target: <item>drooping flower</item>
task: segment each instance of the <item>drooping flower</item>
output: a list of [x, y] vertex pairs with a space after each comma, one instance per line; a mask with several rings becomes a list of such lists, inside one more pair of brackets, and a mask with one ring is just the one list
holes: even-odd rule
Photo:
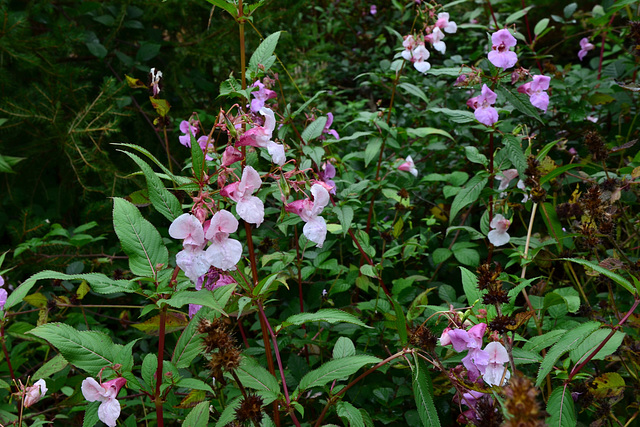
[[222, 157], [222, 165], [227, 167], [236, 162], [242, 160], [243, 156], [241, 151], [230, 145], [226, 147]]
[[579, 43], [581, 48], [578, 54], [580, 61], [582, 61], [589, 51], [594, 49], [595, 47], [594, 45], [589, 42], [588, 38], [582, 38]]
[[209, 148], [213, 148], [213, 145], [210, 144], [208, 135], [204, 135], [200, 137], [199, 137], [197, 141], [202, 150], [205, 155], [205, 159], [208, 161], [212, 161], [213, 157], [209, 154]]
[[[471, 328], [467, 331], [463, 329], [455, 329], [448, 331], [444, 342], [450, 342], [456, 352], [460, 352], [468, 350], [468, 354], [462, 359], [463, 364], [467, 369], [470, 380], [475, 381], [479, 376], [485, 372], [485, 369], [489, 362], [489, 356], [485, 351], [481, 349], [483, 337], [487, 327], [486, 323], [479, 323]], [[441, 336], [441, 344], [444, 339]]]
[[118, 418], [120, 414], [121, 408], [119, 401], [116, 399], [120, 389], [127, 383], [125, 378], [120, 377], [100, 384], [93, 378], [87, 378], [83, 380], [81, 388], [84, 397], [88, 402], [100, 401], [101, 403], [98, 409], [98, 418], [109, 427], [115, 427]]
[[[198, 278], [197, 282], [195, 284], [195, 289], [200, 291], [203, 287], [208, 290], [212, 291], [218, 288], [229, 284], [236, 283], [235, 279], [229, 275], [225, 274], [214, 268], [211, 268], [207, 273]], [[201, 305], [193, 304], [189, 304], [189, 317], [192, 318], [202, 307]]]
[[498, 186], [498, 191], [503, 191], [508, 188], [510, 181], [519, 176], [517, 169], [507, 169], [509, 170], [502, 171], [501, 174], [495, 176], [495, 179], [500, 181], [499, 188]]
[[326, 133], [332, 135], [336, 140], [340, 139], [339, 135], [336, 130], [330, 128], [333, 122], [333, 115], [330, 111], [327, 115], [327, 121], [323, 130], [323, 133]]
[[495, 66], [499, 68], [503, 68], [505, 70], [514, 66], [518, 59], [516, 53], [510, 50], [510, 48], [515, 46], [517, 42], [514, 36], [506, 29], [502, 29], [492, 34], [492, 50], [489, 52], [488, 57], [489, 61]]
[[332, 180], [336, 175], [336, 168], [327, 160], [322, 166], [322, 170], [320, 170], [318, 174], [320, 179], [322, 180], [330, 194], [336, 194], [336, 183]]
[[311, 241], [316, 243], [317, 247], [322, 247], [326, 237], [327, 230], [326, 223], [323, 217], [319, 216], [322, 212], [325, 206], [329, 203], [330, 197], [328, 192], [321, 184], [314, 184], [311, 188], [311, 193], [313, 197], [313, 201], [310, 199], [304, 199], [295, 201], [286, 205], [285, 210], [292, 213], [299, 215], [302, 220], [306, 222], [303, 228], [303, 234]]
[[188, 213], [184, 213], [173, 221], [169, 228], [169, 235], [175, 239], [183, 239], [183, 244], [185, 247], [188, 245], [200, 247], [205, 244], [205, 238], [202, 224], [200, 222], [194, 215]]
[[533, 81], [520, 86], [518, 92], [526, 94], [530, 97], [530, 101], [532, 105], [546, 112], [549, 102], [549, 97], [546, 91], [549, 87], [550, 77], [541, 75], [533, 75]]
[[[8, 294], [6, 290], [0, 288], [0, 310], [3, 310], [7, 300]], [[0, 287], [4, 286], [4, 280], [0, 275]]]
[[24, 407], [26, 408], [36, 403], [43, 397], [44, 397], [48, 389], [47, 388], [46, 383], [44, 379], [40, 379], [31, 386], [25, 388], [24, 393]]
[[229, 197], [237, 203], [236, 208], [238, 215], [244, 220], [249, 223], [255, 224], [258, 228], [264, 219], [264, 203], [258, 198], [252, 194], [259, 189], [262, 183], [260, 176], [256, 170], [250, 166], [246, 166], [243, 171], [242, 177], [240, 181], [228, 185], [221, 190], [221, 195], [225, 197]]
[[169, 234], [172, 238], [179, 239], [183, 239], [183, 245], [184, 249], [176, 254], [176, 263], [189, 279], [195, 283], [197, 279], [208, 271], [210, 264], [203, 249], [206, 242], [202, 224], [194, 215], [186, 213], [175, 219], [169, 228]]
[[467, 101], [467, 105], [474, 110], [474, 115], [479, 122], [487, 126], [491, 126], [498, 121], [498, 111], [491, 105], [494, 105], [497, 99], [497, 95], [484, 84], [481, 91], [481, 95], [472, 98]]
[[457, 29], [457, 24], [453, 21], [449, 21], [449, 13], [445, 12], [442, 12], [437, 15], [437, 20], [435, 25], [443, 31], [451, 34], [456, 33]]
[[181, 122], [180, 127], [180, 131], [184, 134], [178, 137], [181, 144], [187, 147], [191, 148], [191, 137], [195, 137], [199, 131], [197, 122], [193, 123], [185, 120]]
[[432, 33], [425, 36], [425, 41], [431, 43], [435, 50], [439, 51], [440, 53], [444, 54], [446, 50], [446, 44], [442, 41], [445, 35], [440, 28], [436, 26], [433, 28]]
[[507, 231], [511, 223], [509, 220], [505, 219], [502, 214], [495, 215], [491, 221], [490, 226], [492, 229], [488, 234], [488, 238], [491, 244], [497, 247], [508, 243], [510, 239], [510, 236]]
[[251, 111], [255, 113], [259, 112], [265, 105], [265, 103], [268, 99], [272, 99], [277, 97], [276, 92], [265, 87], [263, 83], [258, 80], [253, 83], [252, 87], [258, 87], [260, 90], [251, 92], [251, 93], [254, 98], [251, 102]]
[[226, 271], [234, 270], [242, 255], [242, 244], [237, 240], [229, 238], [229, 234], [235, 232], [238, 227], [238, 221], [231, 213], [225, 210], [220, 210], [214, 214], [211, 220], [209, 228], [205, 231], [205, 237], [212, 243], [206, 251], [206, 258], [210, 265]]
[[430, 63], [426, 61], [430, 55], [429, 51], [426, 49], [423, 43], [417, 45], [417, 46], [412, 52], [412, 59], [415, 69], [422, 73], [426, 73], [431, 67]]
[[155, 68], [151, 68], [149, 73], [151, 82], [150, 81], [151, 96], [155, 98], [158, 96], [161, 90], [161, 80], [163, 76], [162, 72], [159, 69], [157, 72]]
[[249, 130], [242, 135], [236, 145], [241, 146], [250, 146], [266, 148], [271, 156], [273, 162], [281, 166], [283, 165], [286, 159], [283, 145], [278, 144], [271, 140], [276, 123], [275, 116], [272, 110], [266, 107], [262, 107], [259, 111], [265, 118], [265, 122], [264, 126], [257, 126]]
[[510, 377], [510, 371], [503, 365], [509, 361], [508, 354], [504, 346], [498, 342], [492, 342], [486, 345], [484, 350], [489, 356], [489, 362], [482, 377], [488, 385], [503, 385]]
[[376, 15], [377, 13], [377, 6], [375, 5], [371, 5], [370, 8], [370, 14], [372, 15]]
[[398, 170], [403, 171], [409, 172], [416, 177], [418, 176], [418, 171], [412, 159], [411, 155], [408, 155], [405, 160], [405, 162], [398, 166]]
[[406, 35], [408, 36], [404, 36], [403, 45], [405, 49], [401, 54], [404, 59], [408, 61], [411, 61], [412, 57], [412, 53], [415, 48], [417, 44], [413, 36], [414, 35]]

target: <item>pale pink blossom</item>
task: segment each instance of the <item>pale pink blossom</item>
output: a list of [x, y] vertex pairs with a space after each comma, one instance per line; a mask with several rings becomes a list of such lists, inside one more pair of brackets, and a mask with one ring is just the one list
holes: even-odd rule
[[193, 123], [189, 121], [182, 121], [180, 125], [180, 131], [184, 134], [178, 137], [181, 144], [187, 147], [191, 148], [191, 137], [195, 137], [199, 131], [197, 122]]
[[546, 91], [549, 87], [550, 77], [541, 75], [533, 75], [533, 81], [520, 86], [518, 92], [526, 94], [530, 97], [530, 101], [532, 105], [546, 112], [549, 102], [549, 97]]
[[236, 162], [242, 160], [243, 156], [241, 151], [230, 145], [226, 147], [222, 157], [222, 165], [227, 167]]
[[277, 97], [276, 92], [265, 87], [265, 85], [258, 80], [253, 83], [252, 87], [257, 87], [260, 90], [251, 92], [251, 94], [254, 98], [251, 102], [251, 111], [255, 113], [259, 112], [265, 105], [265, 103], [268, 99], [272, 99]]
[[517, 184], [516, 187], [524, 192], [523, 200], [522, 198], [521, 203], [526, 203], [529, 199], [529, 195], [530, 194], [526, 193], [526, 185], [523, 180], [520, 179]]
[[498, 111], [491, 105], [494, 105], [497, 99], [497, 95], [485, 84], [484, 84], [481, 91], [481, 95], [472, 98], [467, 101], [467, 105], [474, 110], [474, 115], [479, 122], [487, 126], [491, 126], [498, 121]]
[[503, 365], [509, 361], [508, 354], [504, 346], [498, 342], [492, 342], [486, 345], [484, 350], [489, 356], [489, 362], [482, 377], [488, 385], [503, 385], [510, 377], [510, 371]]
[[319, 177], [325, 185], [325, 188], [332, 194], [336, 195], [336, 183], [332, 180], [336, 175], [336, 168], [328, 160], [322, 165], [322, 169], [318, 173]]
[[[6, 290], [0, 288], [0, 310], [3, 310], [7, 300], [8, 294]], [[4, 280], [0, 275], [0, 287], [4, 286]]]
[[412, 53], [415, 48], [417, 44], [413, 36], [414, 35], [406, 35], [408, 36], [404, 36], [403, 45], [405, 49], [402, 53], [402, 57], [407, 61], [411, 61], [412, 57]]
[[446, 44], [442, 41], [445, 35], [440, 28], [436, 26], [433, 29], [432, 33], [425, 36], [425, 42], [428, 42], [432, 44], [433, 48], [443, 54], [445, 53], [446, 49]]
[[272, 110], [266, 107], [262, 107], [259, 111], [265, 118], [264, 126], [257, 126], [249, 130], [242, 135], [236, 145], [239, 146], [250, 146], [266, 148], [272, 159], [275, 164], [282, 166], [286, 160], [283, 144], [278, 144], [271, 140], [276, 123], [275, 116]]
[[246, 166], [243, 171], [242, 177], [240, 181], [228, 185], [222, 189], [220, 194], [225, 197], [228, 197], [237, 203], [236, 208], [238, 214], [242, 219], [259, 227], [264, 219], [264, 203], [257, 197], [252, 194], [259, 189], [262, 183], [260, 176], [256, 170], [250, 166]]
[[578, 54], [580, 61], [582, 61], [589, 51], [594, 49], [595, 47], [594, 45], [589, 42], [588, 38], [582, 38], [579, 43], [581, 48]]
[[445, 338], [441, 337], [441, 342], [451, 343], [455, 352], [460, 352], [468, 350], [468, 354], [462, 359], [463, 364], [467, 369], [470, 380], [475, 381], [480, 375], [484, 374], [486, 367], [489, 362], [489, 356], [485, 351], [481, 349], [483, 337], [487, 327], [486, 323], [479, 323], [471, 328], [467, 331], [463, 329], [455, 329], [448, 331]]
[[24, 400], [24, 407], [26, 408], [36, 403], [43, 397], [44, 397], [48, 389], [47, 388], [46, 383], [44, 379], [41, 379], [37, 381], [31, 386], [25, 388], [24, 393], [25, 391]]
[[205, 233], [205, 237], [212, 243], [206, 251], [206, 258], [209, 264], [217, 268], [224, 270], [234, 270], [242, 255], [242, 244], [237, 240], [229, 238], [229, 234], [235, 232], [238, 227], [238, 221], [231, 213], [225, 210], [220, 210], [213, 215], [209, 227]]
[[509, 220], [505, 219], [503, 215], [497, 213], [493, 218], [489, 226], [493, 229], [488, 233], [488, 238], [491, 244], [497, 247], [509, 243], [510, 237], [507, 231], [511, 223]]
[[398, 166], [398, 170], [402, 171], [409, 172], [416, 177], [418, 176], [418, 171], [411, 156], [409, 155], [405, 158], [405, 162]]
[[309, 199], [298, 200], [288, 204], [285, 208], [286, 211], [299, 215], [302, 220], [306, 223], [303, 229], [303, 234], [311, 241], [316, 243], [317, 247], [322, 247], [326, 237], [327, 230], [326, 223], [323, 217], [319, 216], [330, 200], [329, 194], [325, 187], [317, 183], [311, 186], [311, 193], [313, 197], [313, 201]]
[[88, 402], [100, 401], [101, 403], [98, 409], [98, 417], [103, 423], [110, 427], [115, 427], [118, 418], [120, 414], [121, 408], [117, 396], [120, 390], [126, 383], [126, 379], [120, 377], [113, 380], [100, 384], [94, 378], [88, 378], [83, 380], [81, 388], [84, 397]]
[[330, 128], [332, 124], [334, 119], [333, 115], [330, 111], [327, 115], [327, 121], [323, 130], [323, 133], [326, 133], [332, 135], [336, 140], [340, 139], [339, 135], [336, 130]]
[[489, 61], [496, 67], [506, 69], [513, 67], [516, 63], [518, 59], [516, 53], [510, 50], [510, 48], [515, 46], [517, 42], [514, 36], [506, 29], [502, 29], [492, 34], [492, 50], [489, 52], [488, 57]]
[[446, 327], [443, 331], [440, 338], [439, 337], [440, 345], [444, 346], [453, 344], [452, 343], [451, 339], [449, 336], [449, 331], [450, 333], [453, 329], [449, 327]]
[[451, 34], [456, 33], [457, 29], [457, 24], [453, 21], [449, 21], [449, 13], [445, 12], [442, 12], [437, 15], [437, 20], [435, 26], [439, 28], [445, 32]]
[[430, 63], [426, 61], [430, 55], [429, 51], [425, 48], [424, 44], [418, 44], [416, 48], [412, 51], [412, 59], [415, 69], [422, 73], [426, 73], [431, 67]]
[[187, 246], [184, 249], [176, 254], [176, 263], [190, 280], [195, 283], [199, 277], [206, 273], [211, 265], [206, 255], [206, 252], [201, 247]]
[[205, 242], [205, 238], [202, 223], [193, 215], [185, 212], [173, 221], [169, 228], [169, 235], [175, 239], [183, 239], [183, 244], [186, 248], [187, 245], [199, 247], [203, 246]]
[[500, 181], [500, 184], [497, 191], [503, 191], [508, 188], [510, 182], [519, 176], [517, 169], [507, 169], [509, 170], [502, 171], [501, 174], [495, 176], [495, 179]]

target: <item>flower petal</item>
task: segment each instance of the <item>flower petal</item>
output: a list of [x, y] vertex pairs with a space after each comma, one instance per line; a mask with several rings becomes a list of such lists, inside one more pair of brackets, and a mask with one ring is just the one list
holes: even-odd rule
[[308, 221], [303, 228], [303, 234], [312, 242], [316, 243], [317, 247], [322, 247], [326, 237], [327, 229], [325, 219], [319, 216], [316, 216]]
[[99, 406], [98, 411], [98, 415], [99, 419], [109, 427], [115, 427], [117, 422], [117, 418], [119, 417], [121, 410], [120, 403], [115, 397], [106, 401], [105, 401]]
[[86, 378], [82, 383], [81, 387], [82, 393], [85, 399], [90, 402], [97, 401], [104, 401], [109, 399], [105, 397], [105, 390], [95, 379], [91, 378]]
[[255, 224], [258, 228], [264, 220], [264, 205], [262, 201], [258, 197], [252, 196], [247, 197], [239, 201], [236, 207], [236, 210], [239, 216], [244, 220], [249, 223]]
[[228, 238], [221, 242], [219, 242], [214, 240], [206, 252], [207, 261], [212, 265], [217, 268], [228, 271], [230, 270], [234, 270], [242, 255], [242, 244], [237, 240]]

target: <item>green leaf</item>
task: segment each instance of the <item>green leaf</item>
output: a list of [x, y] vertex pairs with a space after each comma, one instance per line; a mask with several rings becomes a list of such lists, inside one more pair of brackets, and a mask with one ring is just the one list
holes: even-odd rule
[[16, 173], [12, 170], [12, 166], [25, 159], [24, 157], [5, 156], [1, 155], [0, 156], [0, 172], [9, 173]]
[[349, 427], [365, 427], [364, 420], [362, 415], [359, 410], [349, 403], [344, 401], [339, 401], [336, 406], [336, 411], [338, 416], [347, 421]]
[[417, 97], [426, 103], [430, 102], [429, 101], [424, 91], [417, 86], [410, 83], [401, 83], [397, 86], [402, 89], [409, 94], [413, 95]]
[[336, 309], [321, 309], [314, 313], [302, 313], [290, 316], [280, 325], [276, 328], [276, 332], [291, 325], [300, 325], [312, 322], [327, 322], [331, 324], [344, 322], [358, 325], [363, 327], [370, 328], [356, 317], [344, 311]]
[[534, 33], [537, 37], [539, 35], [547, 28], [550, 21], [549, 18], [543, 18], [538, 22], [534, 28]]
[[149, 151], [142, 147], [134, 144], [120, 143], [114, 143], [113, 145], [121, 146], [133, 149], [143, 154], [148, 158], [155, 164], [174, 182], [178, 183], [182, 185], [191, 183], [191, 179], [186, 177], [177, 176], [171, 173], [171, 171], [161, 162], [154, 157]]
[[547, 425], [550, 427], [573, 427], [577, 426], [577, 422], [574, 404], [570, 391], [565, 386], [556, 388], [551, 394], [548, 400], [546, 409], [549, 416], [546, 421]]
[[488, 178], [481, 175], [476, 175], [468, 181], [462, 189], [453, 200], [450, 212], [450, 223], [454, 220], [459, 211], [469, 205], [475, 202], [482, 191], [488, 182]]
[[505, 21], [505, 25], [508, 25], [516, 21], [521, 18], [528, 13], [528, 11], [534, 6], [529, 6], [527, 7], [519, 10], [512, 14], [507, 17]]
[[367, 144], [365, 148], [364, 158], [365, 166], [368, 166], [371, 161], [379, 157], [379, 153], [382, 145], [382, 138], [378, 137], [373, 137], [375, 138], [370, 139]]
[[432, 112], [442, 114], [452, 121], [456, 123], [467, 123], [476, 121], [474, 113], [463, 110], [453, 110], [446, 108], [439, 108], [435, 107], [428, 110]]
[[[179, 291], [172, 295], [171, 298], [158, 301], [158, 304], [163, 304], [165, 303], [176, 308], [180, 308], [188, 304], [196, 304], [211, 308], [225, 316], [228, 316], [220, 302], [216, 300], [214, 293], [206, 289], [202, 289], [197, 291], [189, 290]], [[225, 285], [233, 287], [234, 289], [234, 285]]]
[[342, 227], [343, 235], [346, 235], [351, 225], [354, 215], [354, 211], [352, 207], [345, 205], [343, 206], [334, 206], [333, 211], [338, 218]]
[[480, 164], [484, 166], [488, 166], [488, 160], [485, 155], [480, 153], [477, 147], [473, 146], [465, 146], [465, 153], [467, 158], [470, 162]]
[[148, 164], [140, 158], [131, 152], [122, 151], [136, 162], [141, 169], [146, 179], [148, 189], [149, 197], [155, 209], [170, 221], [174, 221], [178, 216], [182, 215], [182, 207], [178, 199], [166, 189], [161, 180]]
[[557, 342], [567, 331], [563, 329], [559, 329], [550, 331], [542, 335], [532, 337], [525, 345], [524, 343], [523, 349], [528, 351], [535, 352], [539, 352], [543, 349], [549, 347]]
[[563, 258], [563, 260], [570, 261], [590, 268], [614, 281], [628, 291], [635, 295], [639, 292], [637, 291], [629, 281], [620, 275], [600, 266], [601, 265], [583, 259], [571, 258]]
[[27, 332], [47, 341], [57, 349], [68, 362], [79, 368], [84, 370], [92, 376], [96, 376], [104, 366], [111, 366], [115, 364], [115, 357], [113, 353], [114, 345], [109, 336], [103, 333], [95, 331], [78, 331], [74, 328], [68, 325], [60, 323], [50, 323], [40, 326]]
[[542, 383], [547, 375], [552, 371], [555, 364], [562, 355], [578, 346], [587, 336], [600, 327], [600, 322], [591, 321], [583, 324], [565, 333], [555, 345], [548, 352], [540, 366], [535, 387], [539, 387]]
[[242, 395], [230, 401], [220, 415], [218, 420], [215, 425], [215, 427], [223, 427], [231, 423], [236, 420], [236, 409], [241, 405]]
[[95, 401], [90, 403], [86, 406], [85, 415], [83, 421], [83, 427], [94, 427], [99, 421], [98, 413], [98, 409], [101, 403], [100, 401]]
[[378, 277], [377, 271], [376, 271], [375, 267], [369, 264], [363, 264], [360, 268], [360, 272], [367, 277], [376, 278]]
[[338, 338], [334, 347], [332, 355], [333, 359], [337, 359], [345, 357], [354, 356], [356, 353], [355, 347], [351, 339], [343, 336]]
[[309, 124], [304, 130], [301, 135], [301, 137], [306, 144], [307, 144], [312, 140], [317, 138], [321, 136], [327, 122], [328, 118], [327, 116], [323, 116], [318, 118]]
[[435, 264], [439, 264], [446, 261], [448, 259], [453, 255], [452, 251], [447, 248], [437, 248], [432, 254], [433, 260]]
[[463, 289], [469, 305], [472, 306], [482, 297], [482, 292], [478, 289], [477, 278], [475, 274], [469, 270], [463, 267], [459, 267], [461, 271]]
[[554, 169], [540, 178], [540, 183], [541, 185], [545, 183], [570, 170], [574, 168], [582, 166], [582, 164], [578, 163], [573, 163], [558, 167]]
[[407, 129], [407, 135], [411, 138], [423, 138], [432, 135], [439, 135], [444, 136], [452, 140], [455, 140], [449, 133], [443, 130], [435, 128], [427, 127], [422, 127], [420, 128], [411, 128]]
[[35, 381], [39, 379], [48, 378], [52, 375], [60, 371], [65, 368], [68, 364], [67, 360], [60, 354], [58, 354], [48, 361], [36, 371], [32, 378]]
[[157, 370], [157, 366], [158, 362], [157, 357], [154, 353], [149, 353], [144, 357], [141, 369], [141, 375], [143, 380], [148, 387], [149, 390], [153, 390], [155, 382], [155, 374]]
[[452, 226], [447, 228], [446, 232], [446, 236], [448, 236], [452, 231], [463, 230], [468, 232], [470, 236], [470, 239], [473, 240], [484, 239], [485, 236], [474, 228], [473, 227], [465, 226]]
[[168, 250], [164, 245], [160, 234], [150, 222], [143, 218], [139, 210], [132, 204], [122, 198], [114, 198], [113, 222], [115, 231], [122, 245], [123, 251], [129, 256], [129, 266], [132, 273], [142, 277], [156, 277], [160, 268], [168, 266]]
[[205, 157], [202, 149], [199, 144], [196, 140], [194, 135], [190, 133], [191, 143], [191, 154], [192, 164], [194, 175], [198, 180], [202, 180], [202, 175], [204, 168]]
[[246, 387], [257, 390], [258, 394], [263, 398], [264, 404], [269, 404], [278, 398], [280, 391], [278, 380], [268, 371], [254, 360], [248, 357], [243, 357], [239, 366], [236, 372], [241, 383]]
[[278, 31], [268, 36], [258, 47], [251, 57], [249, 63], [249, 68], [253, 73], [257, 73], [259, 64], [265, 65], [265, 72], [268, 68], [267, 66], [269, 58], [273, 55], [279, 39], [281, 32], [282, 31]]
[[294, 118], [303, 111], [313, 102], [321, 95], [327, 92], [328, 91], [322, 90], [317, 92], [314, 96], [302, 104], [296, 111], [291, 114], [290, 118], [292, 119]]
[[232, 17], [236, 18], [237, 16], [237, 11], [236, 6], [224, 0], [206, 0], [213, 5], [221, 8], [229, 13]]
[[187, 326], [182, 332], [177, 342], [172, 356], [171, 361], [178, 369], [187, 368], [191, 363], [202, 351], [202, 346], [203, 334], [197, 333], [198, 325], [202, 319], [211, 319], [214, 317], [209, 308], [203, 306], [193, 317]]
[[[570, 357], [575, 364], [579, 364], [594, 352], [596, 348], [604, 342], [611, 332], [611, 330], [605, 329], [598, 329], [592, 333], [577, 347], [570, 352]], [[620, 346], [624, 338], [625, 334], [617, 330], [613, 335], [591, 360], [604, 360], [605, 357], [614, 353]]]
[[107, 49], [98, 41], [94, 41], [92, 42], [86, 43], [86, 45], [91, 54], [96, 57], [101, 59], [106, 57], [108, 53]]
[[530, 102], [528, 96], [518, 93], [513, 93], [505, 88], [501, 86], [497, 90], [499, 94], [515, 107], [515, 109], [524, 114], [537, 120], [542, 124], [545, 124], [541, 118], [536, 108]]
[[301, 380], [296, 390], [297, 394], [305, 390], [315, 387], [320, 387], [334, 380], [344, 380], [349, 376], [355, 373], [365, 365], [379, 363], [382, 359], [367, 355], [356, 355], [329, 361], [325, 363], [318, 368], [307, 373]]
[[509, 159], [513, 166], [517, 169], [520, 176], [524, 176], [524, 172], [527, 167], [527, 162], [519, 140], [512, 135], [506, 135], [503, 139], [504, 149], [506, 150], [508, 159]]
[[207, 427], [209, 419], [209, 401], [203, 401], [196, 405], [189, 413], [185, 419], [182, 425], [184, 427]]
[[197, 378], [182, 378], [176, 385], [177, 387], [190, 389], [195, 390], [207, 391], [211, 393], [215, 393], [213, 389], [210, 385], [206, 383], [202, 380]]
[[394, 298], [392, 298], [392, 302], [394, 307], [394, 309], [396, 316], [396, 326], [399, 334], [400, 342], [403, 346], [407, 344], [408, 338], [407, 325], [405, 316], [403, 310], [402, 305]]
[[87, 282], [91, 287], [94, 292], [102, 294], [109, 294], [121, 292], [130, 293], [136, 292], [138, 288], [137, 283], [124, 280], [114, 280], [101, 273], [91, 273], [70, 275], [59, 272], [49, 270], [45, 270], [35, 274], [24, 282], [9, 295], [5, 304], [5, 310], [10, 308], [21, 302], [38, 280], [46, 279], [73, 280], [82, 280]]
[[152, 59], [158, 55], [160, 51], [161, 45], [157, 43], [147, 42], [142, 42], [139, 49], [136, 54], [136, 60], [140, 62], [146, 62]]
[[415, 363], [412, 367], [412, 383], [414, 392], [414, 396], [421, 421], [424, 426], [439, 427], [440, 423], [439, 418], [433, 400], [433, 391], [431, 386], [427, 368], [423, 361], [414, 353], [414, 359]]

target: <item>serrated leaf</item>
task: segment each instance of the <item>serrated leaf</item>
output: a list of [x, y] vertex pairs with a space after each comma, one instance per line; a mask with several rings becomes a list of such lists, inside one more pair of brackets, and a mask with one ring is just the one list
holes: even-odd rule
[[318, 118], [309, 124], [304, 130], [301, 135], [301, 137], [306, 144], [307, 144], [312, 140], [317, 138], [321, 136], [327, 122], [328, 118], [327, 116], [323, 116]]
[[450, 222], [452, 222], [461, 209], [475, 202], [482, 191], [488, 182], [488, 178], [484, 177], [481, 175], [476, 175], [468, 181], [462, 189], [457, 194], [452, 203], [450, 214]]
[[572, 258], [563, 258], [563, 260], [570, 261], [590, 268], [607, 277], [615, 282], [633, 294], [635, 295], [639, 292], [632, 285], [629, 281], [620, 275], [609, 270], [603, 267], [596, 263], [582, 259]]
[[339, 337], [333, 349], [332, 355], [333, 359], [337, 359], [350, 356], [354, 356], [356, 353], [355, 347], [352, 340], [346, 337]]
[[268, 371], [254, 360], [248, 357], [244, 357], [241, 362], [236, 372], [242, 384], [246, 387], [256, 390], [261, 397], [263, 398], [264, 404], [268, 404], [277, 399], [280, 393], [280, 390], [278, 380]]
[[168, 267], [168, 251], [163, 242], [160, 234], [152, 224], [143, 217], [138, 209], [132, 204], [121, 198], [114, 198], [113, 222], [115, 231], [122, 245], [123, 251], [129, 256], [129, 266], [132, 273], [142, 277], [156, 277], [160, 266]]
[[314, 313], [302, 313], [290, 316], [280, 325], [276, 329], [276, 333], [283, 328], [293, 325], [300, 325], [312, 322], [327, 322], [333, 324], [342, 322], [355, 324], [363, 327], [370, 328], [356, 317], [344, 311], [336, 309], [321, 309]]
[[517, 169], [520, 176], [524, 176], [524, 172], [527, 167], [527, 162], [519, 140], [515, 137], [511, 135], [506, 135], [503, 140], [504, 148], [506, 150], [508, 159], [509, 159], [513, 166]]
[[478, 289], [478, 285], [477, 278], [475, 274], [469, 270], [463, 267], [459, 267], [461, 272], [462, 281], [463, 287], [464, 292], [467, 299], [467, 303], [472, 306], [482, 297], [482, 292]]
[[201, 390], [192, 389], [182, 400], [179, 405], [176, 406], [179, 408], [186, 409], [195, 407], [198, 403], [203, 402], [206, 398], [206, 392]]
[[185, 419], [182, 425], [184, 427], [207, 427], [209, 420], [209, 401], [203, 401], [194, 407], [189, 413]]
[[545, 377], [552, 371], [555, 364], [562, 355], [575, 348], [591, 333], [600, 327], [600, 322], [591, 321], [583, 324], [565, 333], [560, 339], [548, 352], [540, 366], [536, 382], [536, 387], [539, 387], [543, 382]]
[[439, 418], [433, 400], [433, 393], [428, 374], [427, 368], [423, 361], [414, 353], [414, 364], [412, 367], [412, 384], [414, 392], [414, 396], [421, 421], [424, 426], [439, 427], [440, 423]]
[[430, 102], [429, 101], [424, 91], [417, 86], [410, 83], [401, 83], [397, 86], [401, 89], [402, 89], [409, 94], [413, 95], [417, 97], [426, 103]]
[[[598, 329], [592, 333], [577, 347], [570, 352], [571, 359], [575, 364], [579, 364], [594, 352], [596, 348], [602, 344], [602, 343], [611, 332], [609, 329]], [[607, 356], [613, 354], [620, 346], [624, 338], [625, 334], [617, 330], [613, 335], [591, 360], [602, 360]]]
[[365, 365], [379, 363], [382, 359], [367, 355], [356, 355], [329, 361], [325, 363], [318, 368], [307, 373], [301, 380], [296, 390], [298, 394], [303, 391], [315, 387], [320, 387], [334, 380], [344, 380], [349, 376], [355, 373]]
[[149, 353], [144, 357], [141, 369], [141, 375], [143, 380], [147, 386], [149, 390], [153, 390], [155, 383], [155, 374], [157, 370], [158, 359], [156, 355], [152, 353]]
[[237, 16], [237, 10], [235, 6], [225, 0], [206, 0], [213, 5], [221, 8], [229, 13], [232, 17], [236, 18]]
[[115, 362], [115, 357], [113, 353], [113, 344], [110, 337], [103, 333], [95, 331], [78, 331], [74, 328], [68, 325], [60, 323], [49, 323], [38, 327], [29, 331], [28, 334], [32, 334], [47, 341], [57, 349], [67, 361], [77, 367], [86, 371], [91, 376], [96, 376], [104, 366], [112, 366]]
[[515, 109], [524, 114], [537, 120], [542, 124], [545, 124], [541, 118], [536, 108], [530, 102], [527, 96], [523, 94], [517, 93], [513, 93], [501, 86], [497, 90], [499, 94], [515, 107]]
[[[165, 333], [171, 333], [183, 329], [188, 325], [188, 321], [185, 315], [180, 313], [167, 313], [165, 320]], [[161, 316], [157, 315], [152, 317], [141, 323], [130, 325], [133, 327], [141, 331], [151, 335], [157, 335], [159, 332], [159, 328]]]
[[435, 107], [428, 110], [429, 111], [444, 115], [452, 121], [456, 123], [465, 123], [474, 122], [476, 119], [474, 114], [468, 111], [462, 110], [454, 110], [447, 108], [439, 108]]
[[270, 35], [266, 38], [262, 42], [258, 47], [251, 57], [249, 63], [248, 69], [257, 74], [259, 63], [266, 67], [264, 71], [268, 70], [267, 69], [267, 60], [274, 54], [281, 32], [281, 30]]
[[180, 308], [189, 304], [196, 304], [211, 308], [225, 316], [228, 316], [223, 307], [216, 299], [214, 293], [206, 289], [202, 289], [197, 291], [189, 290], [179, 291], [175, 293], [168, 299], [159, 301], [159, 303], [165, 303], [175, 308]]
[[346, 235], [351, 225], [354, 215], [354, 211], [352, 207], [345, 205], [343, 206], [334, 206], [333, 211], [336, 215], [342, 227], [343, 235]]
[[197, 333], [198, 325], [202, 319], [212, 319], [214, 316], [209, 308], [203, 307], [195, 314], [181, 334], [176, 345], [172, 355], [171, 361], [178, 369], [188, 367], [195, 357], [197, 357], [202, 351], [202, 342], [203, 334]]
[[549, 416], [546, 421], [549, 427], [575, 427], [577, 423], [574, 404], [570, 391], [565, 386], [556, 388], [551, 394], [548, 400], [546, 409]]
[[336, 411], [338, 416], [344, 419], [348, 422], [348, 427], [365, 427], [364, 420], [359, 410], [351, 404], [347, 402], [343, 401], [339, 401], [336, 406]]
[[52, 375], [60, 371], [65, 368], [68, 364], [67, 360], [60, 354], [58, 354], [48, 361], [36, 371], [32, 378], [35, 381], [41, 379], [48, 378]]
[[486, 156], [480, 153], [477, 147], [473, 146], [466, 146], [465, 151], [466, 157], [470, 162], [480, 164], [484, 166], [488, 166], [488, 160]]

